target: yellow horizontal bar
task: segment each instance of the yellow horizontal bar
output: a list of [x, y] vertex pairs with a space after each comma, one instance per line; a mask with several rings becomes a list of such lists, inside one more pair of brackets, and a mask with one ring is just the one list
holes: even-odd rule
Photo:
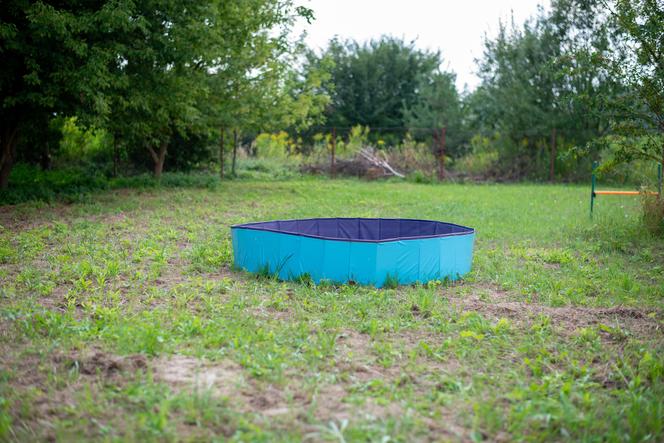
[[658, 193], [656, 192], [649, 191], [645, 192], [635, 191], [595, 191], [596, 196], [597, 195], [639, 195], [643, 193], [643, 194], [650, 195], [658, 195]]

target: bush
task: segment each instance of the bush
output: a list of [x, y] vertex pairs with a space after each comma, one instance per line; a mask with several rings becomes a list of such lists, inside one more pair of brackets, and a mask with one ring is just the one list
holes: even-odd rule
[[[598, 178], [601, 178], [603, 183], [614, 185], [642, 185], [650, 187], [656, 186], [657, 178], [657, 164], [650, 160], [636, 160], [626, 163], [611, 164], [610, 167], [602, 169], [598, 174]], [[602, 152], [600, 163], [607, 163], [611, 161], [610, 153]]]
[[457, 160], [454, 164], [455, 171], [461, 174], [476, 177], [486, 177], [492, 174], [498, 164], [499, 158], [499, 152], [493, 148], [493, 141], [486, 137], [475, 135], [471, 141], [471, 152]]
[[643, 223], [648, 231], [657, 236], [664, 236], [664, 198], [652, 195], [645, 195], [642, 202], [643, 216]]
[[426, 181], [425, 177], [434, 175], [437, 167], [437, 160], [434, 155], [429, 144], [415, 141], [410, 134], [406, 134], [405, 138], [400, 145], [385, 150], [388, 154], [388, 161], [394, 168], [403, 173], [415, 173], [419, 171], [421, 176], [420, 179]]
[[498, 152], [481, 152], [469, 154], [459, 159], [455, 163], [455, 170], [462, 174], [475, 177], [485, 177], [491, 174], [498, 160]]
[[408, 178], [416, 183], [425, 184], [429, 184], [433, 183], [434, 180], [432, 175], [423, 173], [423, 172], [418, 170], [408, 176]]
[[80, 200], [82, 196], [92, 191], [108, 188], [108, 181], [103, 174], [97, 174], [86, 169], [74, 168], [64, 170], [44, 171], [33, 165], [21, 163], [16, 165], [12, 170], [10, 177], [10, 188], [0, 194], [0, 204], [14, 204], [31, 200], [38, 200], [50, 202], [59, 199], [70, 202]]
[[[68, 172], [75, 170], [81, 172], [83, 176], [94, 174], [101, 175], [112, 173], [113, 162], [112, 138], [105, 130], [81, 125], [75, 116], [61, 121], [61, 138], [53, 156], [53, 169], [61, 168]], [[86, 173], [83, 171], [92, 171]]]
[[297, 177], [301, 175], [299, 171], [300, 164], [298, 159], [289, 158], [277, 159], [246, 158], [244, 159], [238, 159], [237, 168], [237, 178], [241, 179], [260, 180], [279, 180]]
[[109, 189], [128, 188], [188, 187], [193, 188], [208, 188], [213, 189], [219, 184], [219, 177], [208, 173], [164, 173], [160, 180], [155, 180], [151, 174], [142, 174], [134, 176], [114, 178], [108, 178], [102, 174], [78, 168], [61, 169], [52, 171], [44, 171], [32, 165], [22, 163], [17, 165], [13, 168], [10, 178], [10, 188], [0, 194], [0, 204], [15, 204], [27, 201], [43, 201], [47, 202], [62, 201], [70, 203], [85, 200], [92, 192]]
[[282, 159], [287, 157], [294, 149], [294, 143], [286, 132], [282, 131], [274, 134], [262, 133], [257, 136], [255, 140], [256, 152], [256, 156], [261, 159], [270, 158]]

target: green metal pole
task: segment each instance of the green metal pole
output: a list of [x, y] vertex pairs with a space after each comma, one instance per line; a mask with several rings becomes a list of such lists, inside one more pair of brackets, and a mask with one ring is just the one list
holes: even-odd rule
[[595, 196], [595, 191], [596, 179], [595, 170], [598, 166], [598, 162], [594, 161], [592, 165], [591, 187], [590, 209], [590, 217], [592, 218], [593, 214], [594, 200]]

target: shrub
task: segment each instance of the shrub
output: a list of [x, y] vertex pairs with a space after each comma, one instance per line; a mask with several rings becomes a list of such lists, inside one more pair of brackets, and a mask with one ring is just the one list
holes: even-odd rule
[[264, 180], [281, 180], [296, 177], [300, 175], [299, 168], [300, 164], [297, 158], [288, 157], [283, 159], [272, 158], [268, 159], [262, 158], [252, 158], [238, 159], [237, 168], [237, 178], [241, 179]]
[[433, 178], [431, 174], [426, 174], [419, 170], [415, 170], [412, 174], [408, 175], [408, 179], [413, 181], [416, 183], [426, 184], [430, 184], [433, 182]]
[[339, 156], [347, 156], [352, 157], [357, 153], [365, 146], [369, 144], [368, 140], [369, 138], [369, 127], [364, 127], [360, 125], [352, 127], [348, 136], [348, 141], [345, 143], [337, 144], [337, 152]]
[[62, 136], [58, 158], [65, 164], [70, 164], [81, 161], [98, 159], [107, 156], [110, 151], [109, 141], [107, 133], [103, 130], [94, 128], [87, 128], [79, 124], [76, 117], [71, 117], [64, 120], [61, 130]]
[[202, 188], [214, 189], [219, 183], [218, 176], [203, 172], [195, 173], [169, 172], [163, 174], [160, 180], [155, 180], [151, 174], [144, 174], [114, 178], [108, 178], [102, 174], [79, 168], [60, 169], [51, 171], [43, 171], [32, 165], [20, 163], [13, 168], [10, 178], [10, 189], [0, 193], [0, 204], [15, 204], [27, 201], [42, 201], [51, 202], [58, 201], [71, 202], [82, 201], [88, 198], [91, 193], [102, 190], [122, 188], [132, 188], [136, 189], [165, 187]]
[[664, 198], [652, 195], [644, 195], [642, 203], [643, 215], [643, 222], [646, 228], [646, 229], [655, 235], [660, 236], [664, 236]]
[[50, 171], [43, 171], [36, 166], [20, 163], [13, 168], [10, 177], [10, 189], [0, 193], [0, 204], [14, 204], [31, 200], [38, 200], [50, 202], [60, 199], [69, 202], [80, 200], [85, 195], [92, 191], [108, 188], [108, 182], [104, 175], [80, 168], [61, 169]]
[[420, 180], [427, 176], [431, 176], [436, 172], [437, 161], [433, 153], [429, 144], [415, 141], [410, 134], [406, 134], [400, 145], [394, 147], [386, 150], [388, 153], [388, 162], [396, 169], [403, 173], [410, 173], [419, 171], [422, 176]]
[[491, 139], [480, 135], [475, 135], [471, 141], [471, 152], [457, 160], [454, 165], [454, 169], [458, 172], [464, 175], [486, 177], [496, 168], [500, 158], [499, 152], [495, 147], [496, 140]]
[[287, 133], [283, 131], [274, 134], [266, 133], [262, 133], [258, 135], [255, 141], [256, 149], [256, 156], [259, 158], [286, 158], [293, 150], [294, 144]]

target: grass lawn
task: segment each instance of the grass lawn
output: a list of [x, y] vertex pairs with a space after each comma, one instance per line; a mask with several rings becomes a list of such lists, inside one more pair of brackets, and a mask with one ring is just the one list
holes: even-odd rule
[[[593, 222], [588, 218], [589, 190], [587, 186], [514, 185], [420, 185], [411, 183], [307, 180], [271, 182], [224, 182], [215, 189], [110, 190], [73, 205], [24, 204], [0, 210], [0, 441], [183, 441], [468, 441], [491, 440], [664, 441], [664, 241], [644, 234], [639, 221], [638, 198], [599, 197]], [[473, 270], [464, 281], [384, 289], [282, 282], [233, 270], [229, 225], [240, 222], [318, 216], [432, 218], [477, 228]]]

